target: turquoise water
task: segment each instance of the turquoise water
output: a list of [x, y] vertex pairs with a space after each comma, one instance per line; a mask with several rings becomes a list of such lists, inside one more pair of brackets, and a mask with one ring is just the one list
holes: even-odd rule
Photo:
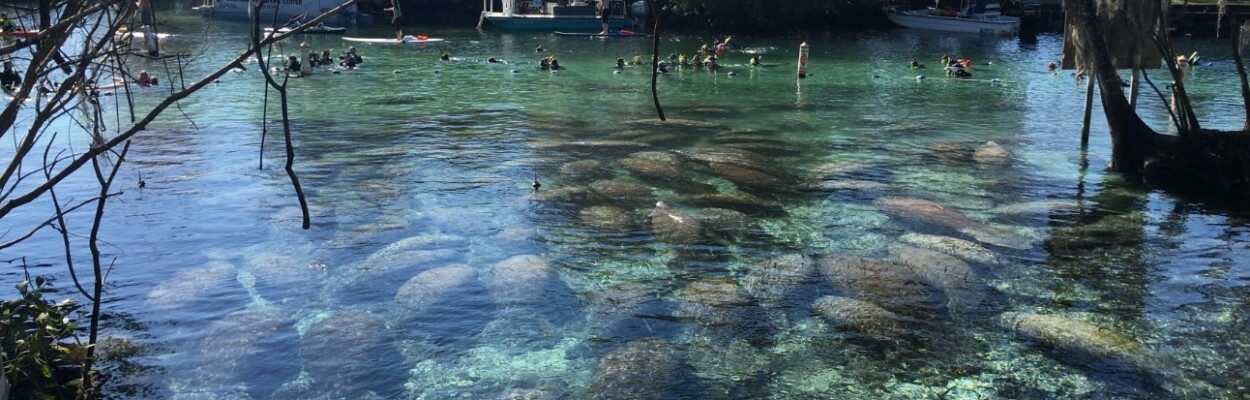
[[[325, 71], [289, 82], [296, 164], [311, 205], [312, 229], [302, 230], [275, 123], [260, 153], [263, 84], [257, 71], [229, 74], [168, 113], [136, 140], [105, 223], [106, 251], [119, 260], [109, 279], [108, 335], [131, 340], [139, 350], [117, 382], [137, 397], [189, 399], [390, 398], [413, 399], [476, 398], [1238, 398], [1246, 396], [1248, 278], [1245, 215], [1190, 202], [1105, 176], [1109, 140], [1097, 113], [1089, 152], [1078, 150], [1083, 89], [1067, 71], [1050, 75], [1043, 65], [1060, 54], [1059, 37], [1025, 47], [1012, 40], [899, 31], [784, 38], [735, 37], [739, 49], [721, 58], [728, 73], [678, 71], [658, 79], [667, 123], [656, 123], [646, 68], [612, 69], [613, 60], [648, 54], [650, 41], [468, 31], [422, 32], [448, 41], [426, 46], [360, 45], [364, 67], [336, 74]], [[1243, 124], [1229, 53], [1218, 44], [1179, 39], [1178, 47], [1200, 51], [1215, 64], [1194, 71], [1187, 82], [1206, 127], [1232, 129]], [[199, 77], [244, 46], [243, 25], [181, 18], [166, 50], [197, 54], [185, 76]], [[53, 275], [69, 296], [58, 236], [45, 234], [3, 254], [4, 261], [23, 256], [32, 273]], [[935, 66], [943, 54], [974, 59], [974, 80], [948, 80]], [[661, 52], [691, 53], [712, 36], [677, 35], [663, 39]], [[348, 44], [336, 37], [304, 37], [286, 43], [277, 53], [295, 53], [299, 40], [336, 54]], [[1149, 93], [1140, 100], [1144, 118], [1158, 130], [1169, 130], [1159, 98]], [[812, 46], [811, 77], [795, 79], [796, 47], [804, 40]], [[1006, 161], [971, 156], [989, 140], [1012, 152]], [[44, 218], [48, 210], [33, 206], [7, 218], [15, 227]], [[85, 199], [93, 189], [84, 175], [57, 194]], [[556, 55], [565, 69], [553, 74], [535, 68], [541, 55]], [[168, 82], [163, 64], [131, 60]], [[21, 277], [17, 261], [2, 274], [6, 288]], [[156, 103], [157, 93], [138, 93], [138, 110]], [[765, 68], [744, 66], [753, 54], [764, 55]], [[905, 67], [912, 58], [931, 66], [919, 71]], [[927, 244], [960, 257], [916, 249]], [[385, 37], [385, 30], [350, 33]]]

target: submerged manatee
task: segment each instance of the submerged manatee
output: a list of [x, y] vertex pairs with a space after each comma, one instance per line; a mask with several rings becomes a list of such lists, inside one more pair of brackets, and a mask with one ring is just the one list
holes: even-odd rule
[[678, 156], [667, 152], [657, 152], [650, 151], [634, 153], [618, 161], [624, 168], [639, 177], [667, 182], [686, 182], [690, 179]]
[[597, 160], [580, 160], [563, 164], [560, 168], [560, 175], [566, 179], [575, 180], [592, 179], [607, 175], [608, 171], [603, 167], [601, 162]]
[[696, 194], [679, 196], [678, 201], [684, 204], [699, 206], [733, 209], [751, 214], [758, 213], [771, 214], [784, 214], [784, 210], [779, 204], [765, 200], [757, 196], [745, 193], [710, 193], [706, 194]]
[[683, 289], [680, 296], [681, 302], [675, 316], [692, 320], [703, 327], [720, 327], [735, 326], [743, 323], [748, 316], [749, 307], [753, 304], [745, 292], [735, 281], [729, 279], [715, 278], [709, 278], [693, 282]]
[[784, 191], [790, 189], [788, 185], [792, 182], [787, 179], [759, 170], [743, 167], [739, 165], [728, 163], [714, 163], [708, 163], [708, 166], [714, 173], [739, 185], [746, 188], [770, 191]]
[[973, 157], [978, 163], [1001, 165], [1008, 164], [1011, 159], [1011, 152], [1004, 147], [992, 141], [989, 141], [974, 151]]
[[986, 294], [987, 287], [975, 271], [965, 262], [953, 256], [930, 250], [899, 243], [895, 243], [889, 247], [889, 255], [896, 262], [908, 267], [926, 283], [939, 289], [946, 295], [949, 309], [967, 311], [979, 305]]
[[970, 236], [979, 241], [997, 246], [1018, 249], [1027, 249], [1032, 247], [1030, 240], [1011, 233], [999, 231], [974, 221], [961, 212], [929, 200], [915, 198], [893, 197], [880, 197], [873, 202], [880, 210], [894, 217], [917, 222], [959, 232]]
[[591, 206], [583, 209], [579, 211], [579, 220], [584, 225], [593, 228], [614, 231], [626, 231], [633, 228], [633, 219], [630, 214], [621, 208], [609, 206]]
[[990, 265], [999, 265], [1003, 263], [998, 254], [976, 243], [961, 239], [951, 237], [916, 233], [906, 233], [898, 239], [903, 243], [940, 252], [973, 262]]
[[789, 254], [771, 258], [752, 265], [743, 282], [746, 291], [756, 299], [767, 304], [775, 304], [785, 299], [792, 289], [802, 284], [810, 282], [816, 273], [815, 262], [809, 257], [798, 254]]
[[466, 286], [477, 280], [477, 272], [467, 265], [452, 265], [422, 272], [408, 280], [399, 290], [395, 297], [396, 304], [413, 311], [420, 312], [433, 304], [441, 301], [459, 288]]
[[235, 284], [237, 271], [233, 264], [223, 261], [211, 261], [202, 266], [180, 271], [172, 278], [157, 285], [150, 290], [147, 295], [147, 304], [158, 307], [168, 307], [184, 305], [186, 303], [202, 299], [214, 292], [229, 287], [240, 288]]
[[744, 149], [720, 146], [692, 149], [679, 151], [678, 153], [690, 159], [701, 162], [710, 166], [719, 165], [726, 167], [738, 167], [739, 170], [744, 169], [775, 177], [786, 175], [784, 171], [778, 167], [777, 163], [759, 154]]
[[654, 234], [662, 241], [672, 244], [698, 244], [706, 242], [702, 225], [699, 221], [692, 216], [668, 205], [663, 202], [657, 202], [656, 207], [650, 212], [650, 220]]
[[507, 259], [496, 264], [485, 277], [487, 288], [499, 304], [506, 305], [534, 305], [547, 302], [568, 300], [552, 298], [554, 296], [567, 296], [567, 291], [560, 279], [559, 272], [547, 261], [538, 255], [519, 255]]
[[1131, 365], [1142, 366], [1146, 354], [1141, 343], [1126, 335], [1102, 326], [1061, 316], [1011, 312], [1000, 315], [999, 323], [1004, 327], [1037, 341], [1065, 351], [1099, 359], [1113, 359], [1127, 362]]
[[587, 398], [593, 400], [643, 400], [677, 398], [679, 394], [679, 361], [672, 346], [663, 340], [655, 337], [633, 341], [605, 355], [600, 359], [590, 380]]
[[406, 371], [396, 370], [393, 366], [402, 363], [401, 354], [394, 344], [397, 339], [394, 331], [379, 318], [364, 312], [352, 310], [341, 310], [312, 323], [304, 333], [299, 352], [305, 369], [313, 380], [313, 387], [320, 392], [328, 391], [346, 395], [373, 390], [383, 393], [394, 393], [402, 389], [402, 384], [407, 375]]
[[[299, 373], [298, 357], [290, 344], [295, 342], [297, 334], [292, 320], [277, 307], [258, 306], [232, 313], [208, 326], [206, 337], [195, 344], [200, 348], [195, 382], [208, 388], [230, 387], [240, 382], [251, 382], [247, 389], [253, 397], [266, 398], [284, 382], [295, 378]], [[251, 379], [256, 376], [265, 376], [263, 380]]]
[[636, 204], [640, 202], [645, 202], [650, 203], [652, 196], [651, 191], [648, 187], [632, 182], [620, 180], [601, 180], [590, 183], [590, 187], [593, 192], [599, 196], [607, 200], [627, 204]]
[[451, 265], [419, 273], [407, 281], [394, 296], [394, 302], [401, 307], [397, 313], [397, 322], [404, 335], [422, 339], [454, 349], [462, 349], [471, 347], [466, 341], [473, 340], [495, 316], [495, 301], [478, 277], [477, 271], [466, 265]]
[[709, 229], [715, 232], [726, 235], [735, 236], [740, 236], [758, 230], [758, 226], [752, 218], [739, 211], [720, 208], [705, 208], [697, 211], [699, 220]]
[[857, 256], [838, 255], [822, 256], [817, 259], [817, 268], [824, 277], [843, 296], [875, 303], [895, 313], [920, 318], [929, 318], [942, 306], [942, 298], [907, 267], [900, 265]]
[[940, 140], [932, 142], [927, 145], [927, 149], [937, 158], [950, 161], [966, 161], [971, 158], [973, 151], [969, 146], [956, 142]]
[[825, 296], [816, 300], [812, 306], [813, 312], [827, 321], [840, 327], [856, 332], [879, 336], [889, 337], [896, 336], [900, 329], [901, 324], [897, 315], [871, 302], [838, 296]]
[[310, 262], [306, 260], [302, 261], [290, 256], [268, 253], [261, 253], [250, 258], [247, 263], [248, 269], [256, 278], [256, 287], [263, 294], [272, 299], [280, 299], [315, 292], [314, 287], [317, 283], [321, 272], [310, 266]]

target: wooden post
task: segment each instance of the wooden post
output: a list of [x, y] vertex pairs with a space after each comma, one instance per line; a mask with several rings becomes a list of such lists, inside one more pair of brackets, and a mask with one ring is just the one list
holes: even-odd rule
[[1091, 123], [1094, 92], [1094, 81], [1095, 77], [1091, 76], [1086, 76], [1087, 83], [1084, 113], [1083, 126], [1081, 136], [1081, 148], [1088, 148], [1090, 127]]

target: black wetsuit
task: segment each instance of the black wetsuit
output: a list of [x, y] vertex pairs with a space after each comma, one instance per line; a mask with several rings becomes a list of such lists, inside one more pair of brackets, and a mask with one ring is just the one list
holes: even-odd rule
[[15, 70], [6, 68], [0, 74], [0, 86], [6, 89], [16, 88], [22, 82], [20, 74]]

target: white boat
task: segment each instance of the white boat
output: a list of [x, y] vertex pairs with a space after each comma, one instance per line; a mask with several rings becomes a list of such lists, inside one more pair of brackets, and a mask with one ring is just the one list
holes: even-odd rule
[[999, 10], [999, 4], [995, 2], [973, 1], [964, 0], [962, 9], [956, 10], [950, 7], [944, 9], [938, 8], [935, 0], [935, 6], [922, 10], [901, 11], [894, 9], [887, 9], [886, 14], [889, 19], [896, 24], [907, 28], [970, 33], [1005, 35], [1013, 35], [1019, 30], [1020, 22], [1019, 17], [1003, 16]]
[[[538, 0], [501, 0], [501, 9], [495, 9], [495, 0], [484, 0], [482, 15], [478, 25], [479, 30], [483, 21], [489, 21], [503, 30], [590, 31], [601, 31], [603, 26], [598, 7], [579, 0], [572, 1], [566, 5], [561, 5], [553, 0], [544, 1]], [[636, 9], [627, 11], [624, 0], [599, 0], [607, 2], [608, 24], [610, 31], [630, 27], [634, 22], [629, 18], [631, 13], [637, 13]]]
[[[299, 17], [313, 18], [344, 3], [344, 0], [283, 0], [281, 1], [266, 1], [261, 9], [261, 14], [267, 19], [276, 17], [279, 21], [286, 21], [292, 18]], [[249, 19], [255, 0], [202, 0], [200, 5], [192, 8], [205, 16], [240, 20]], [[339, 15], [331, 16], [324, 23], [341, 25], [355, 22], [358, 11], [356, 5], [351, 5]]]

